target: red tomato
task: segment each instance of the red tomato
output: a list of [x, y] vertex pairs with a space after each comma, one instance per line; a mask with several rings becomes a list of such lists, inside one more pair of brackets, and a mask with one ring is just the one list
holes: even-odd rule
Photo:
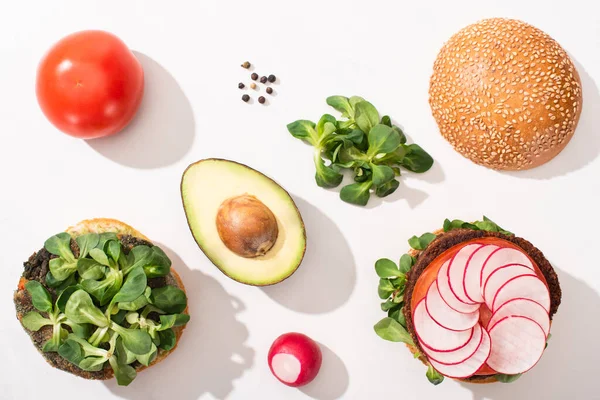
[[112, 135], [122, 130], [133, 118], [142, 99], [144, 84], [144, 76], [141, 64], [124, 42], [114, 35], [103, 31], [82, 31], [67, 36], [54, 45], [41, 61], [37, 71], [36, 93], [41, 109], [52, 124], [62, 131], [73, 136], [88, 139]]

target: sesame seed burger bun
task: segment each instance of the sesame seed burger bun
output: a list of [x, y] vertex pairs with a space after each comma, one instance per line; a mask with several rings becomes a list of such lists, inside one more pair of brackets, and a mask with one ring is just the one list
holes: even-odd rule
[[575, 132], [582, 106], [582, 94], [580, 78], [573, 63], [563, 48], [553, 39], [542, 31], [522, 21], [498, 18], [481, 20], [459, 31], [443, 46], [434, 64], [433, 74], [430, 81], [429, 100], [433, 115], [442, 134], [458, 152], [475, 163], [498, 170], [525, 170], [541, 165], [555, 157], [567, 144]]

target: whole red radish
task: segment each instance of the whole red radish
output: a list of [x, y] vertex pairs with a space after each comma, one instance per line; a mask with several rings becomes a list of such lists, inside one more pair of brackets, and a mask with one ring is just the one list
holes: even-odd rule
[[144, 89], [144, 76], [141, 64], [124, 42], [114, 35], [103, 31], [82, 31], [67, 36], [55, 44], [42, 59], [38, 67], [36, 87], [37, 99], [44, 114], [58, 129], [72, 136], [88, 139], [111, 135], [120, 131], [131, 121], [140, 105]]
[[271, 371], [276, 378], [286, 385], [294, 387], [304, 386], [312, 381], [317, 375], [320, 369], [322, 362], [322, 353], [317, 343], [306, 335], [299, 333], [291, 332], [279, 336], [273, 343], [268, 354], [268, 361]]

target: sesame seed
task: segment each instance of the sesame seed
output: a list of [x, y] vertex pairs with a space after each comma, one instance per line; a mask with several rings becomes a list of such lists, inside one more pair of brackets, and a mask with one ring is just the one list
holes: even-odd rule
[[434, 64], [434, 73], [430, 81], [430, 104], [441, 133], [459, 152], [476, 163], [492, 168], [517, 170], [532, 167], [541, 160], [545, 160], [557, 153], [556, 147], [565, 145], [573, 134], [578, 121], [581, 98], [581, 85], [574, 65], [560, 45], [539, 29], [520, 21], [496, 18], [481, 21], [465, 28], [454, 35], [442, 48]]

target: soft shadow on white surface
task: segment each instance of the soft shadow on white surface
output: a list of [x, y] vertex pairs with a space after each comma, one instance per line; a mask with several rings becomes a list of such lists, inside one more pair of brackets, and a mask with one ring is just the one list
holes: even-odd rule
[[307, 237], [307, 246], [305, 256], [301, 265], [293, 275], [284, 281], [275, 285], [261, 288], [265, 294], [282, 305], [295, 311], [307, 313], [323, 313], [332, 311], [340, 307], [348, 300], [354, 289], [356, 282], [356, 265], [350, 247], [340, 230], [332, 220], [315, 206], [296, 196], [292, 196], [301, 213], [305, 225]]
[[600, 331], [600, 320], [597, 315], [600, 308], [600, 295], [586, 283], [577, 279], [562, 271], [557, 270], [562, 291], [562, 302], [552, 322], [551, 335], [546, 352], [536, 366], [518, 380], [509, 384], [498, 383], [485, 385], [461, 384], [473, 391], [473, 400], [503, 400], [526, 399], [563, 400], [598, 399], [598, 357], [600, 353], [600, 341], [597, 336]]
[[170, 73], [150, 57], [140, 52], [134, 52], [143, 66], [145, 77], [145, 91], [141, 105], [135, 117], [125, 130], [112, 136], [87, 141], [90, 147], [104, 156], [120, 164], [139, 169], [148, 169], [168, 166], [180, 160], [190, 149], [194, 140], [195, 130], [194, 116], [190, 102], [177, 82]]
[[319, 343], [322, 353], [323, 358], [321, 370], [313, 382], [304, 387], [300, 388], [303, 393], [314, 399], [321, 400], [331, 400], [340, 399], [348, 389], [349, 383], [349, 376], [348, 371], [342, 359], [338, 356], [328, 347], [321, 343]]
[[600, 153], [600, 92], [597, 85], [581, 64], [580, 64], [571, 56], [575, 66], [579, 73], [582, 85], [583, 99], [583, 106], [579, 122], [574, 135], [563, 151], [557, 155], [554, 159], [543, 165], [533, 169], [524, 171], [508, 172], [502, 173], [521, 178], [538, 179], [548, 179], [581, 169], [593, 161]]
[[188, 297], [188, 302], [191, 319], [183, 334], [178, 346], [170, 356], [148, 369], [140, 372], [135, 380], [127, 387], [118, 386], [114, 379], [105, 383], [109, 390], [123, 399], [136, 400], [162, 399], [195, 400], [207, 393], [218, 399], [226, 399], [233, 390], [233, 381], [241, 377], [254, 363], [255, 352], [245, 344], [249, 334], [248, 330], [235, 316], [245, 308], [240, 300], [228, 294], [217, 280], [195, 269], [191, 269], [172, 251], [164, 245], [158, 244], [171, 259], [174, 267], [183, 280]]

